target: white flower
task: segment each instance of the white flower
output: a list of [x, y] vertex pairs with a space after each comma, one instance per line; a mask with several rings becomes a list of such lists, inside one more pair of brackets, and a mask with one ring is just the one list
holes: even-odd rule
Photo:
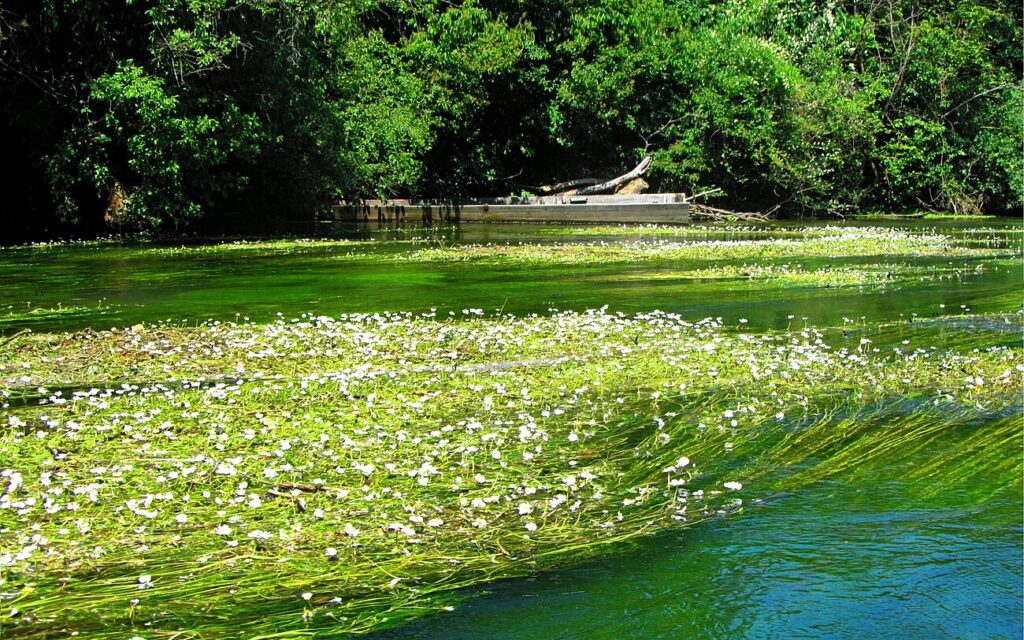
[[233, 476], [237, 475], [237, 469], [230, 464], [221, 462], [215, 469], [215, 474], [220, 475]]
[[251, 539], [260, 540], [267, 540], [272, 538], [274, 536], [272, 534], [266, 531], [260, 530], [254, 530], [249, 532], [247, 537]]
[[741, 482], [731, 481], [729, 482], [725, 482], [723, 486], [728, 489], [736, 491], [742, 489], [743, 486]]
[[329, 547], [325, 549], [325, 556], [328, 558], [334, 558], [336, 557], [338, 553], [336, 548], [332, 547]]
[[526, 515], [532, 513], [534, 509], [533, 505], [527, 502], [521, 502], [518, 506], [518, 511], [520, 515]]
[[186, 514], [182, 513], [181, 514], [177, 514], [174, 519], [177, 524], [184, 524], [186, 523], [188, 519]]
[[571, 432], [568, 436], [568, 440], [571, 442], [575, 442], [579, 440], [579, 435], [575, 432]]
[[226, 524], [222, 524], [214, 529], [214, 533], [219, 536], [226, 536], [232, 534], [232, 528]]
[[524, 525], [527, 530], [532, 532], [537, 530], [537, 525], [533, 522], [528, 522]]
[[375, 471], [375, 467], [372, 463], [362, 464], [357, 462], [353, 462], [353, 467], [359, 471], [365, 476], [369, 476]]
[[310, 592], [303, 592], [300, 597], [305, 601], [309, 601], [312, 597], [313, 594]]
[[443, 525], [444, 521], [439, 518], [432, 518], [426, 523], [430, 527], [439, 527]]
[[690, 464], [690, 459], [684, 456], [678, 459], [676, 463], [676, 468], [684, 468]]
[[472, 522], [472, 526], [482, 529], [487, 527], [489, 523], [486, 519], [481, 518], [477, 518]]
[[359, 535], [360, 531], [356, 528], [350, 523], [346, 523], [342, 531], [347, 535], [354, 537]]
[[138, 590], [143, 590], [148, 589], [153, 587], [152, 576], [147, 574], [143, 574], [145, 575], [141, 575], [137, 578], [138, 586]]

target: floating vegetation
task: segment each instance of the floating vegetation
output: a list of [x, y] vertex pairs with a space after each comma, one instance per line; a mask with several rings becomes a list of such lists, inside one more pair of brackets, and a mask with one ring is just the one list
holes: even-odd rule
[[950, 237], [938, 234], [930, 235], [875, 231], [849, 230], [845, 233], [800, 239], [718, 240], [650, 243], [492, 244], [426, 248], [396, 255], [394, 259], [424, 262], [469, 262], [536, 265], [551, 264], [602, 264], [664, 260], [762, 260], [825, 257], [882, 257], [894, 255], [913, 257], [944, 256], [1005, 256], [1020, 253], [1003, 247], [957, 247]]
[[148, 251], [161, 255], [187, 256], [202, 255], [225, 255], [237, 254], [266, 256], [309, 253], [351, 248], [372, 244], [372, 241], [367, 241], [344, 239], [318, 239], [296, 238], [284, 240], [243, 240], [215, 243], [188, 244], [177, 246], [156, 246], [148, 248]]
[[53, 307], [34, 307], [30, 305], [9, 305], [4, 308], [0, 308], [0, 330], [10, 327], [27, 328], [37, 323], [48, 323], [63, 319], [71, 319], [83, 317], [93, 317], [111, 312], [114, 309], [112, 305], [101, 302], [96, 305], [90, 306], [68, 306], [60, 305]]
[[959, 277], [974, 272], [976, 268], [936, 267], [915, 267], [903, 264], [882, 264], [834, 267], [808, 268], [801, 264], [782, 263], [778, 264], [743, 264], [626, 275], [608, 276], [608, 279], [646, 281], [677, 280], [748, 280], [762, 285], [767, 283], [786, 287], [803, 286], [826, 287], [853, 286], [884, 286], [914, 280]]
[[[737, 512], [746, 504], [836, 477], [852, 477], [890, 461], [922, 494], [972, 490], [971, 500], [1020, 494], [1022, 356], [1020, 299], [1011, 282], [1021, 263], [1018, 236], [861, 228], [736, 229], [731, 237], [710, 226], [623, 243], [449, 244], [444, 232], [401, 243], [295, 240], [178, 247], [100, 246], [124, 270], [115, 282], [171, 282], [202, 274], [222, 256], [232, 274], [251, 257], [300, 255], [295, 264], [332, 276], [354, 265], [387, 265], [394, 273], [456, 272], [464, 262], [495, 266], [473, 271], [487, 287], [518, 270], [630, 289], [647, 280], [660, 295], [675, 280], [706, 293], [766, 289], [848, 287], [835, 300], [886, 287], [917, 290], [920, 297], [879, 324], [860, 316], [812, 329], [800, 308], [775, 307], [770, 325], [788, 330], [762, 333], [748, 329], [760, 320], [685, 317], [668, 313], [559, 312], [487, 315], [480, 309], [287, 317], [265, 324], [248, 323], [252, 300], [234, 322], [147, 321], [175, 314], [150, 309], [75, 305], [9, 306], [0, 327], [14, 330], [87, 318], [80, 326], [139, 323], [109, 331], [13, 333], [0, 342], [0, 632], [16, 637], [322, 637], [375, 630], [454, 606], [474, 586], [617, 552], [650, 534]], [[981, 280], [999, 285], [974, 297], [955, 294], [963, 283]], [[141, 269], [149, 254], [178, 258]], [[46, 295], [22, 279], [20, 296]], [[264, 319], [287, 303], [275, 298]], [[629, 267], [574, 269], [604, 263]]]
[[[15, 635], [234, 637], [339, 634], [377, 629], [454, 605], [467, 586], [580, 561], [662, 528], [685, 526], [742, 508], [743, 501], [819, 481], [871, 457], [922, 445], [941, 430], [970, 428], [973, 457], [955, 454], [960, 476], [980, 473], [983, 464], [998, 464], [1001, 491], [1020, 480], [1020, 392], [1024, 371], [1020, 347], [964, 342], [954, 351], [929, 342], [931, 326], [890, 345], [863, 335], [835, 335], [811, 328], [760, 334], [725, 328], [718, 318], [693, 322], [663, 311], [631, 315], [599, 311], [518, 317], [465, 309], [458, 317], [386, 313], [285, 319], [266, 325], [212, 322], [190, 328], [158, 323], [110, 331], [20, 336], [0, 353], [4, 408], [0, 445], [0, 584], [8, 629]], [[918, 470], [922, 481], [934, 480], [935, 466]], [[996, 318], [1021, 325], [1018, 313]]]
[[947, 233], [997, 236], [1005, 234], [1024, 234], [1024, 227], [1018, 226], [996, 227], [969, 227], [952, 229], [929, 226], [905, 227], [852, 227], [844, 225], [785, 226], [776, 224], [742, 225], [723, 223], [678, 225], [643, 224], [639, 225], [601, 225], [546, 227], [536, 231], [542, 235], [565, 236], [636, 236], [667, 237], [690, 236], [757, 236], [787, 238], [808, 238], [857, 233], [901, 233], [932, 234]]

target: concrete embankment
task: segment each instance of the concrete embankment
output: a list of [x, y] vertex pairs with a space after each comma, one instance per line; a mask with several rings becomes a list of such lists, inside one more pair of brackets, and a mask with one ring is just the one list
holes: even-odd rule
[[681, 224], [690, 222], [689, 206], [683, 194], [667, 193], [661, 194], [573, 196], [547, 196], [523, 198], [496, 198], [453, 200], [367, 200], [357, 203], [339, 203], [330, 207], [326, 220], [343, 222], [411, 223], [440, 224], [466, 222], [533, 222], [556, 223], [644, 223]]

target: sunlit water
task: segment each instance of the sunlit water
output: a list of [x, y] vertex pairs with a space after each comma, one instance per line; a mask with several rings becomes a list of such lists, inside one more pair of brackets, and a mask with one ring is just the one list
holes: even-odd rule
[[[790, 493], [767, 495], [738, 513], [689, 529], [658, 535], [624, 552], [582, 567], [487, 586], [453, 612], [436, 615], [376, 637], [397, 638], [1020, 638], [1022, 634], [1022, 527], [1020, 481], [1010, 491], [985, 492], [985, 476], [937, 491], [900, 473], [912, 460], [874, 460], [869, 467]], [[905, 333], [900, 327], [877, 330], [879, 323], [905, 323], [906, 331], [929, 331], [940, 344], [976, 330], [993, 333], [995, 342], [1020, 343], [1019, 331], [930, 318], [958, 312], [1016, 311], [1023, 300], [1020, 266], [975, 269], [983, 259], [952, 259], [963, 271], [954, 278], [923, 278], [893, 287], [767, 289], [754, 282], [700, 282], [642, 277], [685, 265], [664, 264], [508, 268], [467, 264], [344, 264], [330, 259], [340, 248], [298, 255], [161, 255], [139, 248], [75, 246], [44, 250], [9, 250], [0, 257], [0, 313], [3, 332], [100, 328], [166, 319], [187, 320], [248, 318], [263, 320], [309, 312], [324, 314], [394, 310], [456, 312], [472, 307], [520, 314], [608, 306], [613, 311], [668, 310], [695, 319], [716, 315], [756, 330], [805, 324], [878, 334], [893, 343]], [[460, 230], [394, 232], [392, 239], [427, 237], [448, 242], [571, 241], [573, 236], [545, 234], [524, 226], [468, 226]], [[384, 240], [369, 250], [389, 253], [409, 246], [387, 243], [388, 234], [359, 234]], [[899, 259], [902, 263], [945, 267], [951, 259]], [[801, 262], [834, 266], [844, 262], [831, 259]], [[939, 229], [961, 235], [963, 225], [946, 225]], [[957, 447], [959, 435], [951, 433], [945, 447]], [[586, 236], [576, 240], [622, 240]], [[1019, 233], [1006, 241], [1019, 247]], [[998, 223], [1019, 230], [1019, 222]]]
[[1019, 496], [1011, 495], [979, 509], [957, 495], [925, 501], [880, 471], [880, 482], [852, 484], [841, 478], [796, 494], [782, 496], [710, 524], [650, 540], [638, 551], [569, 571], [538, 575], [534, 580], [513, 581], [491, 587], [489, 594], [449, 614], [442, 614], [377, 638], [522, 638], [1021, 638], [1020, 573], [1021, 569]]
[[[189, 320], [250, 318], [259, 321], [304, 313], [327, 314], [387, 311], [459, 313], [467, 308], [514, 313], [545, 313], [551, 308], [580, 310], [608, 305], [613, 311], [634, 312], [657, 308], [695, 318], [722, 316], [729, 323], [745, 318], [753, 329], [783, 328], [804, 322], [821, 326], [840, 324], [844, 318], [871, 323], [895, 319], [946, 314], [964, 307], [976, 312], [1009, 310], [1006, 295], [1014, 296], [1022, 281], [1019, 268], [994, 267], [976, 271], [980, 258], [895, 258], [898, 263], [941, 269], [958, 268], [956, 277], [925, 277], [903, 285], [880, 288], [765, 288], [759, 281], [698, 281], [670, 276], [676, 270], [746, 261], [656, 261], [636, 265], [504, 266], [450, 263], [343, 262], [335, 257], [351, 252], [388, 254], [418, 248], [437, 241], [445, 243], [613, 241], [652, 242], [752, 238], [753, 234], [715, 232], [692, 236], [578, 236], [546, 233], [554, 230], [524, 225], [467, 225], [460, 229], [349, 232], [349, 237], [380, 240], [372, 245], [339, 246], [293, 255], [261, 255], [247, 252], [171, 255], [133, 246], [72, 246], [42, 249], [7, 249], [0, 256], [0, 331], [100, 328], [169, 319]], [[781, 264], [799, 262], [807, 269], [863, 263], [864, 259], [789, 259], [773, 261]], [[1021, 245], [1020, 223], [988, 220], [984, 226], [1017, 229], [998, 241]], [[938, 230], [963, 237], [961, 228], [921, 223], [920, 231]], [[870, 258], [869, 262], [886, 263], [884, 256]], [[971, 236], [970, 242], [984, 241], [985, 235]]]

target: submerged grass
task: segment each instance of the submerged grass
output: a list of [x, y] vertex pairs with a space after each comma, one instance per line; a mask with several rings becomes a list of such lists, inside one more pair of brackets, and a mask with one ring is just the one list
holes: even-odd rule
[[801, 258], [887, 257], [895, 255], [911, 257], [947, 256], [952, 257], [993, 256], [1018, 257], [1019, 250], [1003, 246], [959, 246], [948, 236], [937, 234], [914, 234], [890, 231], [848, 230], [841, 234], [830, 234], [806, 238], [771, 238], [744, 240], [698, 240], [687, 242], [630, 243], [502, 244], [431, 247], [396, 255], [393, 259], [420, 262], [477, 262], [487, 264], [604, 264], [683, 260], [767, 260]]
[[846, 347], [813, 328], [767, 334], [735, 333], [713, 318], [694, 323], [661, 311], [630, 316], [602, 311], [521, 317], [466, 311], [458, 321], [413, 314], [361, 314], [332, 318], [307, 316], [264, 325], [213, 322], [192, 328], [163, 324], [100, 332], [15, 336], [0, 351], [4, 406], [0, 453], [0, 572], [5, 632], [13, 638], [78, 633], [85, 637], [328, 637], [377, 629], [453, 605], [466, 586], [577, 562], [659, 529], [688, 525], [741, 507], [743, 499], [793, 489], [858, 467], [864, 460], [926, 446], [934, 438], [957, 429], [974, 455], [955, 454], [956, 472], [944, 474], [940, 459], [914, 470], [922, 482], [941, 484], [995, 469], [1001, 487], [1020, 483], [1021, 348], [965, 339], [956, 349], [938, 348], [929, 327], [894, 348], [877, 346], [867, 336]]
[[[795, 490], [838, 474], [864, 473], [870, 460], [917, 460], [903, 475], [931, 491], [1019, 492], [1021, 480], [1021, 313], [971, 314], [965, 305], [960, 315], [883, 325], [750, 333], [710, 318], [695, 323], [662, 311], [629, 315], [601, 310], [545, 316], [486, 315], [470, 308], [458, 316], [400, 313], [304, 316], [263, 325], [229, 322], [142, 324], [110, 331], [13, 335], [0, 339], [0, 634], [6, 637], [181, 638], [342, 636], [386, 627], [451, 606], [465, 596], [464, 587], [579, 562], [670, 527], [682, 527], [741, 509], [744, 500]], [[1019, 248], [997, 236], [964, 240], [941, 234], [871, 229], [815, 230], [738, 240], [530, 245], [444, 245], [380, 252], [370, 243], [296, 240], [153, 249], [173, 255], [269, 255], [298, 252], [341, 261], [475, 261], [504, 265], [588, 264], [688, 260], [743, 260], [744, 264], [657, 265], [658, 273], [616, 274], [614, 278], [742, 280], [778, 286], [878, 286], [924, 278], [961, 278], [978, 269], [1019, 268]], [[801, 257], [968, 257], [935, 265], [882, 262], [807, 268]], [[79, 312], [59, 307], [40, 311], [9, 309], [14, 326], [40, 315]], [[1020, 305], [1009, 298], [990, 302], [1009, 311]], [[975, 256], [1005, 256], [1010, 259], [974, 261]]]
[[883, 233], [948, 234], [951, 230], [958, 234], [966, 233], [993, 236], [1024, 233], [1024, 227], [1017, 226], [997, 227], [970, 227], [951, 229], [932, 226], [870, 227], [852, 227], [845, 225], [786, 226], [769, 223], [747, 225], [727, 223], [709, 223], [692, 225], [628, 224], [549, 227], [537, 230], [538, 234], [552, 236], [626, 236], [649, 237], [696, 237], [717, 236], [747, 238], [757, 236], [800, 239], [841, 235], [853, 233]]

